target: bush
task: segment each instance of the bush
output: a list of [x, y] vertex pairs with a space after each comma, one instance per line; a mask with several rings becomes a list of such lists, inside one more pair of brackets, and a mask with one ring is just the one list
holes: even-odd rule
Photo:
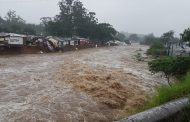
[[173, 62], [174, 60], [174, 64], [173, 67], [174, 73], [175, 76], [180, 76], [185, 75], [190, 68], [190, 57], [176, 57], [178, 58], [174, 58]]
[[168, 81], [168, 83], [171, 87], [170, 78], [172, 76], [181, 76], [186, 74], [190, 68], [190, 57], [163, 57], [152, 61], [148, 63], [150, 71], [153, 73], [163, 72]]
[[131, 42], [127, 39], [126, 39], [123, 41], [127, 44], [131, 44]]
[[164, 55], [166, 55], [166, 50], [164, 46], [161, 42], [154, 42], [150, 47], [150, 49], [148, 49], [147, 54], [155, 56]]
[[161, 39], [156, 37], [152, 34], [148, 34], [150, 35], [146, 35], [142, 41], [139, 43], [142, 45], [149, 45], [149, 46], [156, 42], [159, 42], [160, 40]]

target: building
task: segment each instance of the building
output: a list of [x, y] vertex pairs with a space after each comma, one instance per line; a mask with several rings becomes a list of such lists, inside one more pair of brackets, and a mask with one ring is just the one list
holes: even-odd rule
[[16, 47], [21, 47], [25, 44], [27, 37], [24, 35], [17, 34], [13, 33], [0, 33], [0, 46]]

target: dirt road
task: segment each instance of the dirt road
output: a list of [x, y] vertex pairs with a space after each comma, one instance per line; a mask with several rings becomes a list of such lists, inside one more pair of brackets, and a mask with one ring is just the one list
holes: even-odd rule
[[[148, 69], [147, 62], [138, 62], [134, 57], [138, 52], [144, 54], [148, 47], [145, 46], [141, 47], [137, 43], [131, 46], [115, 47], [93, 49], [89, 49], [78, 51], [64, 53], [48, 54], [21, 55], [7, 56], [0, 56], [0, 122], [81, 122], [111, 121], [126, 114], [131, 109], [139, 105], [143, 104], [146, 94], [152, 94], [155, 86], [160, 84], [165, 83], [165, 79], [161, 79], [157, 76], [152, 76]], [[143, 51], [137, 51], [140, 47]]]

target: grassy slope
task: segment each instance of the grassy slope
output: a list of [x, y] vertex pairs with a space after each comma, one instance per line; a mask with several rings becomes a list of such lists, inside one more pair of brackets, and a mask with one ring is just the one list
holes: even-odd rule
[[152, 100], [145, 105], [140, 111], [143, 110], [148, 109], [153, 107], [158, 106], [162, 104], [178, 98], [186, 96], [190, 94], [190, 74], [188, 74], [184, 79], [179, 82], [172, 85], [172, 87], [168, 86], [163, 86], [159, 88], [158, 89], [158, 94], [152, 98]]

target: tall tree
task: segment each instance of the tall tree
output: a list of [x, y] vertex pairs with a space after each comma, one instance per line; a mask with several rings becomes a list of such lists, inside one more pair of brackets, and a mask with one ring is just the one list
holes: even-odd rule
[[190, 45], [190, 28], [187, 29], [186, 28], [182, 34], [180, 34], [183, 41], [189, 42], [189, 47]]
[[159, 43], [160, 42], [160, 38], [154, 36], [154, 34], [150, 34], [146, 35], [141, 43], [141, 44], [150, 45], [151, 45], [158, 42]]
[[64, 35], [68, 37], [72, 37], [73, 33], [73, 8], [74, 0], [63, 0], [59, 2], [60, 14], [56, 16], [55, 20], [57, 20], [57, 22], [52, 24], [55, 26], [59, 26], [63, 28], [61, 29], [58, 30], [63, 32], [61, 33], [63, 34], [59, 33], [57, 34], [60, 36], [64, 36]]
[[126, 37], [123, 33], [118, 33], [116, 36], [117, 39], [121, 41], [125, 41]]
[[25, 19], [24, 21], [20, 16], [16, 15], [16, 11], [9, 10], [7, 13], [7, 14], [5, 18], [7, 22], [16, 23], [25, 23]]
[[113, 40], [114, 39], [117, 32], [112, 26], [113, 25], [111, 25], [107, 23], [102, 23], [98, 24], [99, 33], [97, 34], [99, 34], [98, 37], [100, 40], [109, 41], [109, 40]]
[[165, 45], [166, 45], [172, 41], [173, 41], [174, 37], [174, 31], [172, 29], [171, 31], [164, 33], [161, 37], [161, 39]]
[[172, 55], [173, 53], [173, 46], [175, 42], [174, 35], [174, 31], [172, 30], [170, 31], [165, 33], [161, 36], [161, 40], [165, 45], [165, 46], [167, 49], [167, 53], [168, 55]]
[[42, 33], [39, 31], [42, 31], [42, 26], [40, 26], [33, 24], [27, 24], [24, 19], [23, 19], [19, 16], [17, 15], [15, 11], [10, 10], [6, 13], [8, 14], [4, 17], [6, 19], [4, 19], [0, 17], [0, 32], [16, 33], [21, 34], [37, 34], [37, 29], [39, 34], [40, 33]]
[[132, 34], [129, 36], [129, 40], [136, 41], [140, 40], [139, 39], [138, 35], [136, 34]]
[[106, 41], [110, 40], [114, 38], [117, 32], [116, 31], [110, 24], [106, 23], [98, 23], [98, 20], [95, 15], [97, 15], [93, 12], [89, 12], [83, 5], [83, 3], [78, 0], [63, 0], [59, 2], [60, 11], [59, 15], [56, 16], [52, 19], [48, 18], [42, 18], [42, 21], [45, 26], [47, 33], [51, 34], [52, 35], [66, 37], [71, 37], [76, 36], [93, 39], [94, 40]]
[[4, 19], [0, 17], [0, 32], [3, 31], [3, 27], [5, 23]]

